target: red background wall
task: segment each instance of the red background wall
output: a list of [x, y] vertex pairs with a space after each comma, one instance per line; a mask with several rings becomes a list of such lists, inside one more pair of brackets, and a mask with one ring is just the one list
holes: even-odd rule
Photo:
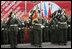
[[[16, 11], [16, 15], [20, 10], [21, 12], [21, 14], [18, 15], [21, 15], [22, 14], [23, 11], [24, 13], [25, 8], [25, 1], [21, 1], [22, 2], [18, 4], [17, 7], [13, 8], [13, 6], [17, 4], [17, 2], [20, 2], [18, 1], [16, 1], [14, 5], [12, 5], [6, 12], [5, 9], [13, 2], [15, 1], [9, 1], [9, 3], [4, 9], [3, 6], [5, 6], [6, 1], [7, 2], [6, 0], [5, 3], [3, 5], [2, 3], [5, 2], [4, 1], [1, 1], [1, 2], [2, 6], [1, 4], [1, 19], [3, 19], [3, 20], [8, 18], [9, 14], [6, 13], [8, 13], [10, 10], [11, 8], [13, 12], [14, 11], [19, 7], [20, 7], [19, 11], [17, 12]], [[50, 1], [54, 3], [55, 3], [61, 7], [61, 8], [66, 10], [66, 14], [70, 16], [71, 16], [71, 1]], [[37, 4], [41, 2], [39, 1], [35, 3], [33, 3], [29, 1], [27, 1], [27, 13]], [[29, 16], [23, 16], [26, 14], [24, 14], [21, 16], [24, 20], [29, 18], [27, 17]], [[6, 15], [5, 14], [7, 14], [6, 16], [7, 17], [3, 17]]]

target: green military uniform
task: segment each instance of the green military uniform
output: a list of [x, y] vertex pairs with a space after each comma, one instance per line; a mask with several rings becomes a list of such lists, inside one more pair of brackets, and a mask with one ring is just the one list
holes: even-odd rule
[[30, 39], [31, 45], [34, 45], [34, 33], [33, 26], [29, 27], [31, 28], [30, 31], [31, 35], [30, 33], [31, 36]]
[[[55, 23], [54, 21], [55, 29], [54, 28], [55, 32], [55, 42], [53, 43], [58, 44], [59, 37], [58, 26], [58, 21], [56, 17], [54, 19]], [[58, 17], [58, 16], [57, 15], [57, 17]]]
[[67, 37], [67, 41], [71, 41], [71, 17], [68, 21], [67, 25], [68, 23], [68, 26]]
[[30, 37], [31, 39], [31, 35], [29, 34], [31, 34], [30, 30], [32, 29], [28, 28], [27, 27], [28, 36], [28, 40], [29, 44], [31, 41]]
[[[41, 32], [42, 34], [41, 30], [38, 29], [41, 29], [40, 25], [36, 25], [34, 24], [30, 26], [30, 37], [31, 35], [30, 39], [31, 45], [41, 46], [42, 39]], [[31, 20], [31, 24], [32, 22], [32, 16], [33, 16], [35, 11], [33, 9], [31, 12], [30, 18]]]
[[48, 23], [45, 24], [44, 36], [45, 42], [49, 42], [49, 29], [48, 31], [49, 27], [48, 29]]
[[3, 40], [3, 42], [2, 40], [3, 44], [8, 44], [8, 30], [7, 25], [4, 21], [4, 23], [2, 23], [2, 36], [1, 36]]
[[5, 33], [4, 34], [5, 29], [4, 31], [5, 25], [4, 24], [6, 23], [2, 23], [1, 26], [1, 43], [4, 44], [5, 43], [4, 38], [5, 40], [5, 35], [4, 37]]
[[[50, 20], [53, 21], [54, 20], [56, 22], [51, 23], [53, 22], [49, 23], [53, 25], [51, 25], [51, 31], [52, 29], [51, 34], [51, 42], [54, 43], [61, 44], [65, 44], [67, 41], [67, 21], [66, 23], [67, 19], [67, 16], [63, 14], [65, 14], [65, 11], [63, 10], [59, 10], [55, 12], [50, 16], [53, 20]], [[53, 37], [53, 38], [52, 39], [52, 37]]]
[[34, 40], [33, 28], [33, 26], [30, 26], [28, 30], [28, 38], [29, 44], [30, 42], [32, 46], [34, 43], [33, 39]]
[[28, 37], [28, 42], [32, 44], [32, 46], [34, 42], [33, 41], [33, 33], [32, 26], [33, 28], [32, 23], [32, 17], [34, 14], [34, 10], [31, 10], [30, 12], [31, 14], [29, 18], [28, 24], [27, 25]]
[[[59, 20], [59, 22], [58, 22], [58, 28], [59, 28], [59, 39], [58, 42], [59, 42], [59, 44], [63, 44], [63, 45], [66, 45], [67, 42], [67, 28], [69, 27], [67, 26], [67, 16], [65, 14], [64, 17], [62, 15], [63, 19]], [[65, 18], [64, 18], [65, 17]]]
[[[59, 45], [60, 43], [62, 44], [67, 42], [67, 27], [65, 25], [67, 24], [65, 24], [63, 26], [62, 25], [60, 26], [60, 24], [59, 24]], [[61, 27], [62, 26], [62, 27]], [[65, 26], [65, 27], [64, 27]]]
[[56, 24], [54, 20], [53, 21], [51, 24], [51, 28], [50, 33], [51, 31], [50, 35], [51, 33], [51, 43], [56, 44], [56, 39], [57, 41], [56, 36], [56, 29], [55, 31], [56, 27]]
[[[42, 42], [45, 42], [44, 35], [45, 26], [42, 30]], [[41, 22], [42, 26], [44, 23], [44, 19], [42, 17]]]
[[16, 48], [17, 44], [17, 40], [18, 30], [18, 24], [17, 26], [18, 22], [16, 19], [17, 18], [14, 18], [10, 17], [7, 23], [9, 28], [9, 35], [10, 43], [12, 48]]
[[56, 17], [55, 19], [57, 12], [56, 10], [51, 16], [50, 14], [50, 18], [51, 18], [49, 22], [49, 28], [50, 36], [50, 40], [52, 44], [56, 44], [57, 42], [57, 34], [56, 21], [55, 22]]
[[50, 37], [49, 35], [51, 43], [56, 44], [59, 42], [57, 41], [58, 39], [58, 23], [57, 25], [58, 19], [57, 21], [56, 15], [58, 17], [56, 14], [58, 13], [54, 13], [50, 16], [51, 18], [49, 22], [49, 27]]
[[31, 44], [37, 46], [41, 46], [42, 40], [42, 30], [40, 25], [38, 24], [33, 24], [33, 28], [31, 34], [32, 32], [32, 37], [31, 35], [32, 40], [33, 40]]
[[49, 42], [51, 42], [51, 28], [50, 21], [48, 21], [48, 26], [49, 38]]
[[[45, 26], [43, 29], [42, 27], [42, 33], [43, 31], [42, 36], [42, 41], [45, 42], [46, 40], [46, 34], [47, 36], [46, 31], [47, 30]], [[44, 25], [46, 25], [46, 20], [42, 19], [42, 25], [46, 26]]]
[[19, 27], [19, 32], [18, 30], [19, 36], [19, 40], [21, 44], [23, 44], [25, 40], [25, 35], [24, 37], [25, 33], [24, 22], [20, 22]]
[[27, 28], [28, 36], [28, 43], [31, 43], [31, 29], [29, 28]]
[[45, 30], [45, 26], [42, 30], [42, 42], [45, 42], [44, 34]]
[[7, 25], [5, 25], [5, 36], [4, 34], [5, 38], [5, 44], [8, 44], [8, 39], [9, 41], [8, 37], [9, 38], [8, 34], [9, 34]]
[[1, 26], [1, 44], [4, 44], [3, 40], [4, 41], [3, 39], [5, 38], [3, 38], [4, 34], [3, 36], [4, 32], [4, 23], [2, 23]]

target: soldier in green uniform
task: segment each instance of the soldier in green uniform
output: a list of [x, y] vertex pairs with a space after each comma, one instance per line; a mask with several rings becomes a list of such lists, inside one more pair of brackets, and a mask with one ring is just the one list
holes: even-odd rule
[[49, 32], [48, 28], [49, 30], [48, 25], [48, 19], [45, 25], [44, 36], [45, 42], [49, 42]]
[[4, 44], [5, 43], [4, 40], [4, 31], [5, 23], [2, 23], [1, 26], [1, 43]]
[[49, 30], [48, 29], [49, 35], [49, 40], [51, 43], [51, 18], [48, 22], [48, 28]]
[[50, 40], [52, 44], [56, 44], [57, 40], [56, 35], [56, 30], [57, 32], [56, 28], [56, 24], [55, 19], [57, 18], [55, 18], [57, 14], [57, 11], [56, 11], [50, 16], [51, 18], [49, 21], [49, 26], [48, 24], [49, 28], [49, 33], [50, 31], [49, 35], [50, 34], [49, 38], [50, 36]]
[[24, 37], [25, 33], [25, 26], [24, 28], [25, 25], [23, 20], [19, 22], [19, 33], [18, 31], [19, 35], [20, 39], [19, 39], [21, 44], [23, 44], [25, 40], [25, 35]]
[[29, 22], [30, 26], [29, 29], [30, 27], [30, 29], [28, 33], [29, 38], [27, 39], [30, 41], [31, 45], [34, 45], [34, 37], [33, 30], [32, 21], [32, 17], [34, 13], [34, 10], [31, 10], [30, 12], [31, 14], [29, 18], [30, 20], [30, 24]]
[[68, 25], [67, 37], [67, 41], [71, 41], [71, 18], [69, 18], [67, 23]]
[[[58, 11], [55, 11], [55, 14], [54, 13], [51, 16], [52, 19], [50, 24], [51, 25], [51, 30], [53, 31], [51, 32], [51, 42], [56, 44], [57, 43], [57, 44], [66, 44], [67, 41], [67, 16], [65, 15], [65, 11], [64, 10], [58, 10]], [[52, 24], [52, 25], [51, 24]], [[52, 38], [53, 37], [53, 38]]]
[[56, 11], [54, 16], [53, 19], [55, 22], [54, 21], [55, 30], [54, 28], [55, 32], [55, 37], [54, 35], [55, 39], [54, 43], [57, 44], [58, 44], [59, 37], [58, 26], [58, 19], [60, 15], [58, 12], [59, 11]]
[[30, 37], [31, 35], [30, 40], [32, 46], [33, 46], [35, 42], [34, 41], [34, 33], [33, 26], [31, 26], [30, 29], [30, 34], [31, 32]]
[[56, 21], [52, 20], [51, 25], [51, 43], [55, 44], [56, 40], [56, 36], [55, 27], [55, 22]]
[[66, 45], [67, 41], [67, 28], [68, 28], [67, 24], [67, 20], [68, 18], [65, 14], [65, 10], [61, 10], [61, 14], [59, 19], [57, 20], [59, 20], [58, 23], [59, 35], [59, 40], [58, 40], [60, 45]]
[[[54, 19], [55, 23], [54, 21], [55, 29], [54, 28], [55, 32], [55, 37], [54, 35], [55, 39], [55, 44], [58, 44], [58, 41], [59, 37], [58, 39], [59, 34], [58, 29], [58, 21], [56, 17]], [[58, 16], [57, 15], [57, 17], [58, 17]]]
[[45, 42], [44, 32], [45, 32], [45, 23], [46, 23], [45, 19], [42, 18], [42, 22], [41, 23], [44, 27], [43, 29], [42, 27], [42, 42]]
[[[8, 28], [6, 22], [5, 23], [5, 31], [4, 29], [5, 33], [5, 44], [8, 44], [9, 36], [8, 38], [9, 31], [8, 33]], [[5, 21], [6, 21], [6, 20], [5, 19]]]
[[17, 40], [18, 28], [18, 21], [15, 16], [15, 13], [13, 12], [11, 12], [9, 18], [8, 22], [7, 23], [7, 24], [9, 28], [9, 34], [10, 40], [11, 48], [16, 48], [17, 46]]
[[5, 20], [1, 25], [1, 43], [4, 44], [5, 44]]
[[[30, 31], [31, 35], [30, 33], [31, 38], [30, 41], [31, 41], [31, 45], [40, 47], [42, 42], [42, 32], [41, 25], [39, 25], [40, 24], [36, 21], [34, 21], [34, 25], [33, 23], [30, 27]], [[32, 17], [35, 11], [33, 10], [32, 9], [32, 14], [30, 15], [31, 21], [32, 23]], [[38, 25], [36, 25], [37, 23]]]
[[5, 19], [4, 22], [2, 24], [2, 32], [3, 42], [2, 40], [3, 44], [8, 44], [8, 33], [6, 21]]
[[57, 39], [58, 41], [58, 23], [57, 25], [58, 20], [57, 19], [58, 15], [58, 11], [56, 11], [50, 16], [51, 18], [49, 22], [49, 27], [50, 37], [49, 35], [51, 43], [53, 44], [57, 44], [58, 43]]
[[48, 23], [47, 22], [45, 18], [43, 19], [42, 20], [42, 24], [44, 27], [42, 30], [43, 34], [42, 32], [43, 40], [43, 42], [47, 41], [44, 39], [46, 39], [45, 35], [46, 36], [45, 32], [46, 33], [45, 29], [46, 31], [46, 27], [44, 26]]
[[37, 21], [36, 20], [34, 25], [33, 23], [33, 37], [34, 35], [33, 41], [35, 46], [41, 47], [42, 39], [42, 31], [40, 23], [39, 25]]

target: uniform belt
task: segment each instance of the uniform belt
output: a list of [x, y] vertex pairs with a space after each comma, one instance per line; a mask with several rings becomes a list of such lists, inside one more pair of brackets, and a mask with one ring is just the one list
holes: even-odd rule
[[55, 26], [58, 27], [58, 25]]
[[16, 24], [12, 24], [14, 25], [9, 25], [12, 26], [19, 26]]
[[17, 28], [20, 30], [21, 30], [21, 28]]
[[2, 30], [8, 30], [6, 28], [2, 28]]
[[37, 25], [43, 25], [41, 24], [34, 24]]
[[48, 27], [47, 25], [46, 27]]
[[7, 30], [6, 28], [5, 30]]
[[67, 26], [70, 27], [70, 25]]
[[41, 28], [44, 28], [46, 26], [41, 25]]
[[28, 27], [28, 29], [29, 29], [29, 28]]
[[24, 27], [21, 28], [24, 29]]
[[33, 28], [33, 26], [30, 26], [30, 28]]
[[4, 28], [1, 29], [4, 30]]
[[22, 28], [18, 28], [19, 30], [24, 29], [24, 27]]
[[60, 24], [66, 24], [66, 22], [57, 22]]

